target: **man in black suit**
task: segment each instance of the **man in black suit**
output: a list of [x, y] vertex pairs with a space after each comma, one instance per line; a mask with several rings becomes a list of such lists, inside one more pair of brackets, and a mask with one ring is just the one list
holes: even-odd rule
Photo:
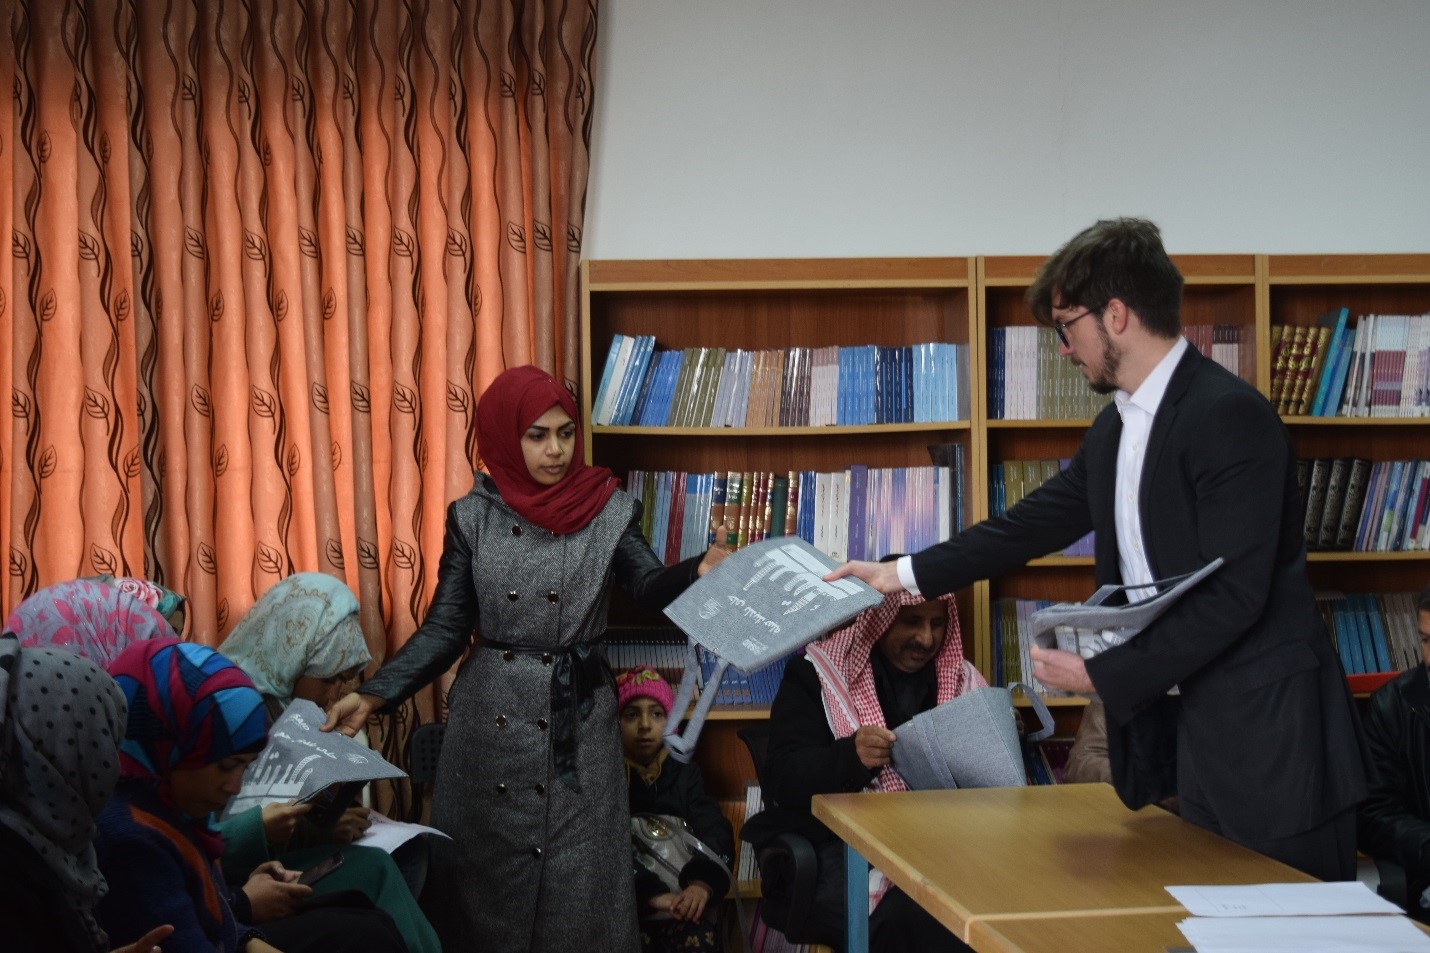
[[1043, 265], [1026, 298], [1037, 320], [1058, 332], [1061, 353], [1078, 366], [1093, 389], [1116, 398], [1093, 422], [1070, 466], [1008, 511], [894, 565], [851, 562], [830, 576], [854, 574], [885, 592], [906, 588], [930, 598], [1022, 565], [1096, 530], [1096, 583], [1138, 585], [1199, 569], [1218, 555], [1226, 562], [1133, 640], [1086, 661], [1070, 652], [1032, 649], [1036, 678], [1050, 687], [1100, 696], [1106, 706], [1114, 784], [1126, 805], [1135, 808], [1178, 793], [1183, 818], [1323, 879], [1350, 879], [1355, 873], [1355, 808], [1366, 792], [1364, 752], [1357, 717], [1336, 652], [1321, 620], [1307, 577], [1294, 453], [1287, 430], [1262, 394], [1189, 346], [1180, 333], [1182, 278], [1163, 248], [1158, 227], [1142, 219], [1102, 220], [1072, 239]]

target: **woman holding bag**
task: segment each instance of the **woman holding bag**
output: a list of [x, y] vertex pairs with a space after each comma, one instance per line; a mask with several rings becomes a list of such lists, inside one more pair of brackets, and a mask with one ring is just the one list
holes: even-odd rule
[[510, 368], [495, 379], [479, 401], [474, 427], [487, 473], [478, 473], [472, 491], [449, 507], [436, 591], [426, 619], [406, 645], [368, 683], [333, 706], [326, 728], [356, 732], [374, 711], [389, 710], [446, 670], [471, 647], [448, 696], [449, 719], [434, 789], [432, 823], [454, 839], [435, 845], [427, 906], [448, 949], [557, 951], [583, 949], [637, 953], [639, 946], [632, 893], [625, 781], [611, 679], [601, 646], [611, 583], [618, 583], [648, 610], [660, 610], [726, 554], [722, 547], [665, 568], [640, 532], [640, 503], [620, 490], [610, 470], [586, 465], [575, 400], [556, 380], [536, 367]]

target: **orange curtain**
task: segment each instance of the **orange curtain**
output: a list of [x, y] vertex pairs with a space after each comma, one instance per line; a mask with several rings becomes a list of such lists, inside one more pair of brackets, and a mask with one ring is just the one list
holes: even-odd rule
[[596, 2], [378, 0], [1, 0], [8, 32], [0, 41], [0, 74], [14, 94], [0, 118], [0, 224], [12, 237], [12, 254], [0, 259], [0, 385], [11, 394], [11, 426], [0, 429], [0, 535], [9, 557], [3, 611], [43, 584], [103, 572], [146, 576], [189, 596], [190, 638], [215, 645], [262, 592], [293, 571], [318, 570], [343, 578], [359, 595], [374, 656], [389, 654], [417, 627], [433, 589], [447, 503], [468, 491], [479, 455], [470, 432], [475, 399], [503, 368], [534, 362], [575, 386], [577, 361], [577, 278], [588, 167]]

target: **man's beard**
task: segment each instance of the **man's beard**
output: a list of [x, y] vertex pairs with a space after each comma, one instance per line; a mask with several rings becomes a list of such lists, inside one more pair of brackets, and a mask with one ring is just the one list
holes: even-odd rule
[[1098, 394], [1107, 395], [1119, 389], [1116, 380], [1120, 365], [1121, 351], [1113, 343], [1105, 328], [1099, 323], [1097, 329], [1102, 341], [1101, 368], [1097, 375], [1089, 379], [1089, 388]]

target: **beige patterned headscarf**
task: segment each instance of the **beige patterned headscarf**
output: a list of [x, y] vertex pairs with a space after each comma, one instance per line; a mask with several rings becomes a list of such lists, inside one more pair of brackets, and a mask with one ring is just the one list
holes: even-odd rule
[[303, 676], [325, 679], [367, 664], [371, 658], [360, 626], [358, 599], [344, 583], [323, 573], [297, 573], [279, 582], [259, 599], [218, 650], [247, 673], [261, 693], [274, 698], [285, 707], [292, 699], [295, 682]]

